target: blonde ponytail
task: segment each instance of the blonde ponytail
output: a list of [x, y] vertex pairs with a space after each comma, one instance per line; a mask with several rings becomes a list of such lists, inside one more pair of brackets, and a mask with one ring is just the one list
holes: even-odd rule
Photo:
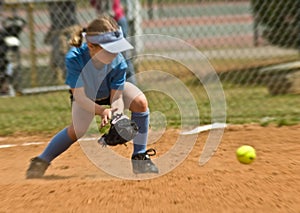
[[80, 47], [81, 46], [83, 41], [83, 37], [82, 33], [84, 32], [88, 35], [95, 35], [107, 32], [110, 32], [115, 31], [119, 29], [119, 27], [116, 21], [111, 17], [107, 15], [102, 15], [92, 21], [87, 27], [88, 28], [83, 28], [81, 27], [77, 30], [75, 32], [71, 37], [71, 38], [69, 41], [69, 45], [76, 47]]
[[69, 44], [72, 46], [76, 47], [80, 47], [83, 41], [83, 32], [86, 32], [86, 29], [84, 28], [82, 28], [78, 30], [74, 33], [69, 41]]

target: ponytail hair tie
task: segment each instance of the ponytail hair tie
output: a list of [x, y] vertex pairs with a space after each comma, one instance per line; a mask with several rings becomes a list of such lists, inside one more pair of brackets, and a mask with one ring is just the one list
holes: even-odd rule
[[81, 32], [81, 36], [85, 37], [87, 29], [86, 28], [82, 28]]

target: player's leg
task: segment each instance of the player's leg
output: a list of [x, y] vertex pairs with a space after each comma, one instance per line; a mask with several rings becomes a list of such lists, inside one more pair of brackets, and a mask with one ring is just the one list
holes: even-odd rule
[[141, 91], [134, 85], [126, 81], [123, 95], [125, 108], [128, 108], [131, 112], [131, 119], [138, 125], [139, 129], [138, 135], [133, 139], [134, 147], [132, 156], [133, 170], [136, 173], [158, 173], [158, 170], [151, 160], [149, 156], [155, 155], [155, 150], [151, 149], [147, 150], [147, 144], [148, 134], [150, 115], [147, 99], [146, 98], [142, 91]]
[[32, 159], [29, 167], [26, 174], [26, 178], [37, 178], [42, 177], [52, 160], [53, 160], [58, 156], [68, 149], [71, 145], [84, 135], [88, 128], [94, 116], [95, 115], [82, 109], [76, 102], [73, 102], [72, 107], [72, 117], [73, 121], [71, 125], [62, 130], [55, 135], [42, 153], [38, 156]]
[[124, 104], [125, 108], [130, 110], [131, 112], [131, 119], [136, 122], [139, 128], [139, 134], [135, 137], [133, 141], [134, 143], [134, 153], [132, 154], [142, 153], [146, 151], [147, 140], [149, 123], [149, 114], [148, 103], [146, 98], [142, 91], [140, 91], [137, 87], [132, 84], [128, 82], [126, 82], [123, 94]]
[[72, 122], [70, 126], [64, 129], [54, 136], [44, 151], [39, 157], [49, 162], [49, 164], [52, 160], [65, 151], [75, 142], [84, 135], [88, 128], [94, 116], [94, 114], [86, 111], [79, 106], [76, 102], [73, 102], [72, 107]]

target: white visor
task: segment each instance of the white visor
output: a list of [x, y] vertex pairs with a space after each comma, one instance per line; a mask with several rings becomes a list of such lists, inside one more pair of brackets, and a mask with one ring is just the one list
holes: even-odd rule
[[121, 28], [119, 28], [119, 30], [113, 32], [109, 32], [96, 35], [85, 35], [87, 41], [94, 44], [99, 44], [102, 48], [111, 53], [117, 53], [132, 49], [135, 48], [124, 38], [123, 33]]

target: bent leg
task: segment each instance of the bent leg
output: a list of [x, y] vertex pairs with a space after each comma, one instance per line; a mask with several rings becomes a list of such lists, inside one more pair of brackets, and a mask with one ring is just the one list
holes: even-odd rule
[[148, 103], [146, 98], [143, 92], [137, 87], [131, 83], [126, 81], [123, 93], [124, 107], [132, 112], [146, 112], [148, 109]]
[[73, 120], [72, 124], [68, 127], [62, 130], [54, 136], [46, 148], [41, 155], [37, 156], [40, 158], [48, 162], [49, 163], [54, 159], [65, 151], [75, 142], [84, 135], [88, 128], [94, 116], [93, 114], [86, 111], [79, 107], [77, 103], [73, 101], [72, 108], [72, 116]]
[[133, 154], [143, 153], [146, 152], [147, 140], [148, 138], [149, 120], [150, 113], [149, 112], [147, 99], [146, 98], [142, 91], [140, 90], [134, 85], [128, 82], [126, 82], [123, 94], [125, 108], [128, 108], [131, 112], [131, 119], [136, 123], [139, 128], [138, 135], [133, 139], [134, 147]]
[[154, 156], [157, 152], [152, 148], [147, 150], [148, 131], [149, 127], [150, 114], [147, 100], [145, 96], [142, 91], [141, 91], [135, 86], [127, 82], [125, 85], [124, 94], [123, 92], [124, 98], [124, 102], [125, 108], [129, 108], [131, 112], [131, 119], [138, 125], [139, 129], [137, 136], [133, 139], [134, 147], [133, 153], [131, 158], [133, 171], [135, 174], [148, 173], [159, 173], [159, 170], [153, 162], [151, 161], [150, 156]]

